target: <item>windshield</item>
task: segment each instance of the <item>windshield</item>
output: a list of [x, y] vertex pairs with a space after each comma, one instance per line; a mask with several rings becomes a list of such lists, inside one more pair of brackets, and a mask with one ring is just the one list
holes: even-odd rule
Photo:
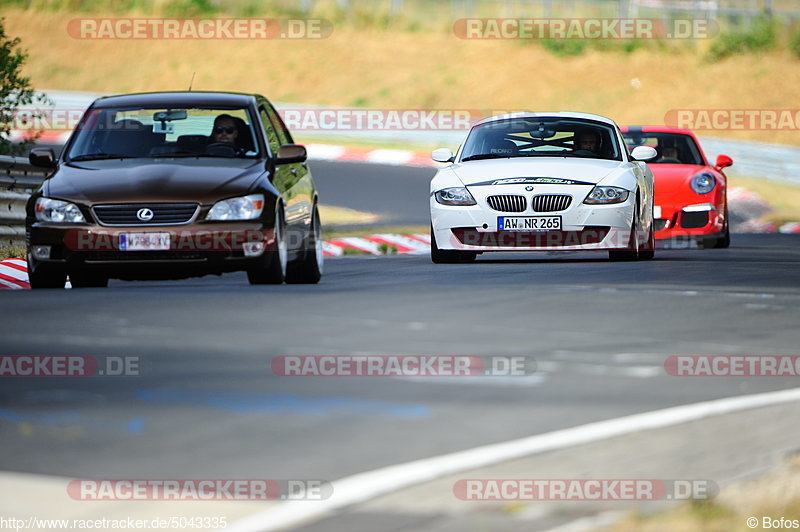
[[579, 157], [618, 160], [622, 160], [621, 153], [613, 127], [599, 122], [575, 119], [539, 118], [528, 117], [495, 121], [473, 127], [467, 139], [460, 161], [483, 159], [538, 156]]
[[622, 134], [629, 149], [644, 145], [656, 148], [658, 155], [654, 160], [648, 162], [648, 164], [676, 164], [705, 165], [703, 158], [695, 141], [690, 135], [673, 133], [647, 132], [626, 132]]
[[245, 108], [229, 109], [200, 108], [107, 108], [88, 111], [78, 126], [78, 133], [66, 156], [67, 160], [74, 161], [121, 158], [172, 157], [208, 157], [251, 158], [260, 155], [254, 132], [254, 122]]

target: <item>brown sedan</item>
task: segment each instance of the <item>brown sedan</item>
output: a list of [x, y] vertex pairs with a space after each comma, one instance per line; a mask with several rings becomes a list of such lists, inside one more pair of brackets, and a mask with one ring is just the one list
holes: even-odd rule
[[260, 95], [200, 92], [163, 92], [104, 97], [91, 103], [58, 159], [50, 149], [32, 149], [30, 163], [54, 169], [51, 175], [31, 197], [27, 205], [27, 257], [31, 288], [63, 288], [68, 275], [74, 287], [104, 287], [110, 279], [170, 279], [245, 270], [251, 284], [318, 283], [323, 264], [316, 188], [306, 162], [306, 148], [296, 144], [269, 100]]

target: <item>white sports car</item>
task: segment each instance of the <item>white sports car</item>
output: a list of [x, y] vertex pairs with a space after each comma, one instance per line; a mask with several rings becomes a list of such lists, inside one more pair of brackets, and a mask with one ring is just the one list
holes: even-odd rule
[[645, 161], [654, 158], [657, 152], [652, 147], [640, 146], [629, 152], [617, 125], [611, 119], [591, 114], [562, 112], [558, 113], [513, 113], [488, 118], [473, 126], [456, 154], [445, 147], [431, 153], [435, 161], [451, 164], [438, 170], [431, 182], [430, 198], [431, 220], [431, 256], [434, 263], [471, 262], [480, 252], [497, 251], [607, 250], [611, 260], [646, 260], [654, 257], [653, 176]]

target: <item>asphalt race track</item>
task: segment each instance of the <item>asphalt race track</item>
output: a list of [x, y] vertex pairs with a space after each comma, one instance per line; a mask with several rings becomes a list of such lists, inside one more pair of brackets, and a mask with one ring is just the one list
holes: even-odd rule
[[[392, 464], [635, 413], [715, 398], [792, 388], [798, 383], [792, 378], [682, 378], [669, 376], [662, 366], [669, 355], [797, 355], [800, 314], [800, 237], [793, 235], [735, 235], [730, 250], [659, 250], [653, 262], [609, 263], [604, 253], [483, 255], [474, 264], [433, 265], [427, 256], [333, 259], [326, 262], [326, 273], [319, 286], [249, 286], [244, 273], [167, 282], [111, 282], [109, 289], [1, 291], [0, 354], [138, 357], [140, 375], [60, 378], [5, 378], [0, 392], [0, 470], [95, 478], [338, 478]], [[528, 377], [431, 378], [281, 377], [271, 371], [270, 360], [278, 355], [520, 355], [534, 360], [539, 371]], [[426, 223], [428, 169], [408, 169], [354, 164], [314, 163], [322, 198], [334, 204], [393, 214], [405, 223]]]

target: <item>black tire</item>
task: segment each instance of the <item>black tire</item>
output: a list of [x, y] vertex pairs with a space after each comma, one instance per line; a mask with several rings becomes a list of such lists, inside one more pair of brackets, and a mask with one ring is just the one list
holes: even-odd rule
[[28, 270], [29, 282], [32, 289], [64, 289], [67, 275], [65, 271], [46, 264], [39, 264], [33, 267], [29, 256], [28, 261]]
[[321, 228], [318, 210], [315, 204], [312, 214], [312, 220], [309, 234], [298, 259], [289, 263], [286, 272], [286, 282], [290, 284], [315, 284], [319, 282], [322, 276], [324, 259], [323, 258]]
[[247, 274], [249, 282], [254, 285], [275, 284], [282, 284], [286, 278], [287, 256], [288, 252], [285, 239], [285, 225], [282, 204], [277, 204], [276, 209], [275, 231], [276, 249], [264, 252], [257, 262], [255, 266], [247, 270]]
[[728, 219], [728, 212], [726, 207], [725, 214], [725, 223], [722, 235], [717, 237], [704, 239], [700, 242], [704, 249], [722, 249], [730, 247], [731, 240]]
[[70, 272], [69, 277], [72, 288], [105, 288], [108, 286], [109, 278], [101, 272]]
[[637, 228], [639, 224], [639, 199], [637, 194], [636, 213], [632, 223], [627, 248], [623, 249], [619, 249], [609, 250], [609, 260], [613, 262], [623, 262], [639, 260], [640, 256], [637, 234]]
[[444, 264], [465, 263], [474, 261], [478, 253], [474, 252], [451, 250], [442, 250], [438, 248], [432, 226], [431, 227], [431, 259], [433, 263], [440, 264]]
[[655, 255], [655, 250], [656, 246], [655, 239], [655, 232], [653, 224], [651, 224], [648, 233], [647, 241], [642, 248], [638, 250], [638, 260], [650, 260], [654, 259]]

